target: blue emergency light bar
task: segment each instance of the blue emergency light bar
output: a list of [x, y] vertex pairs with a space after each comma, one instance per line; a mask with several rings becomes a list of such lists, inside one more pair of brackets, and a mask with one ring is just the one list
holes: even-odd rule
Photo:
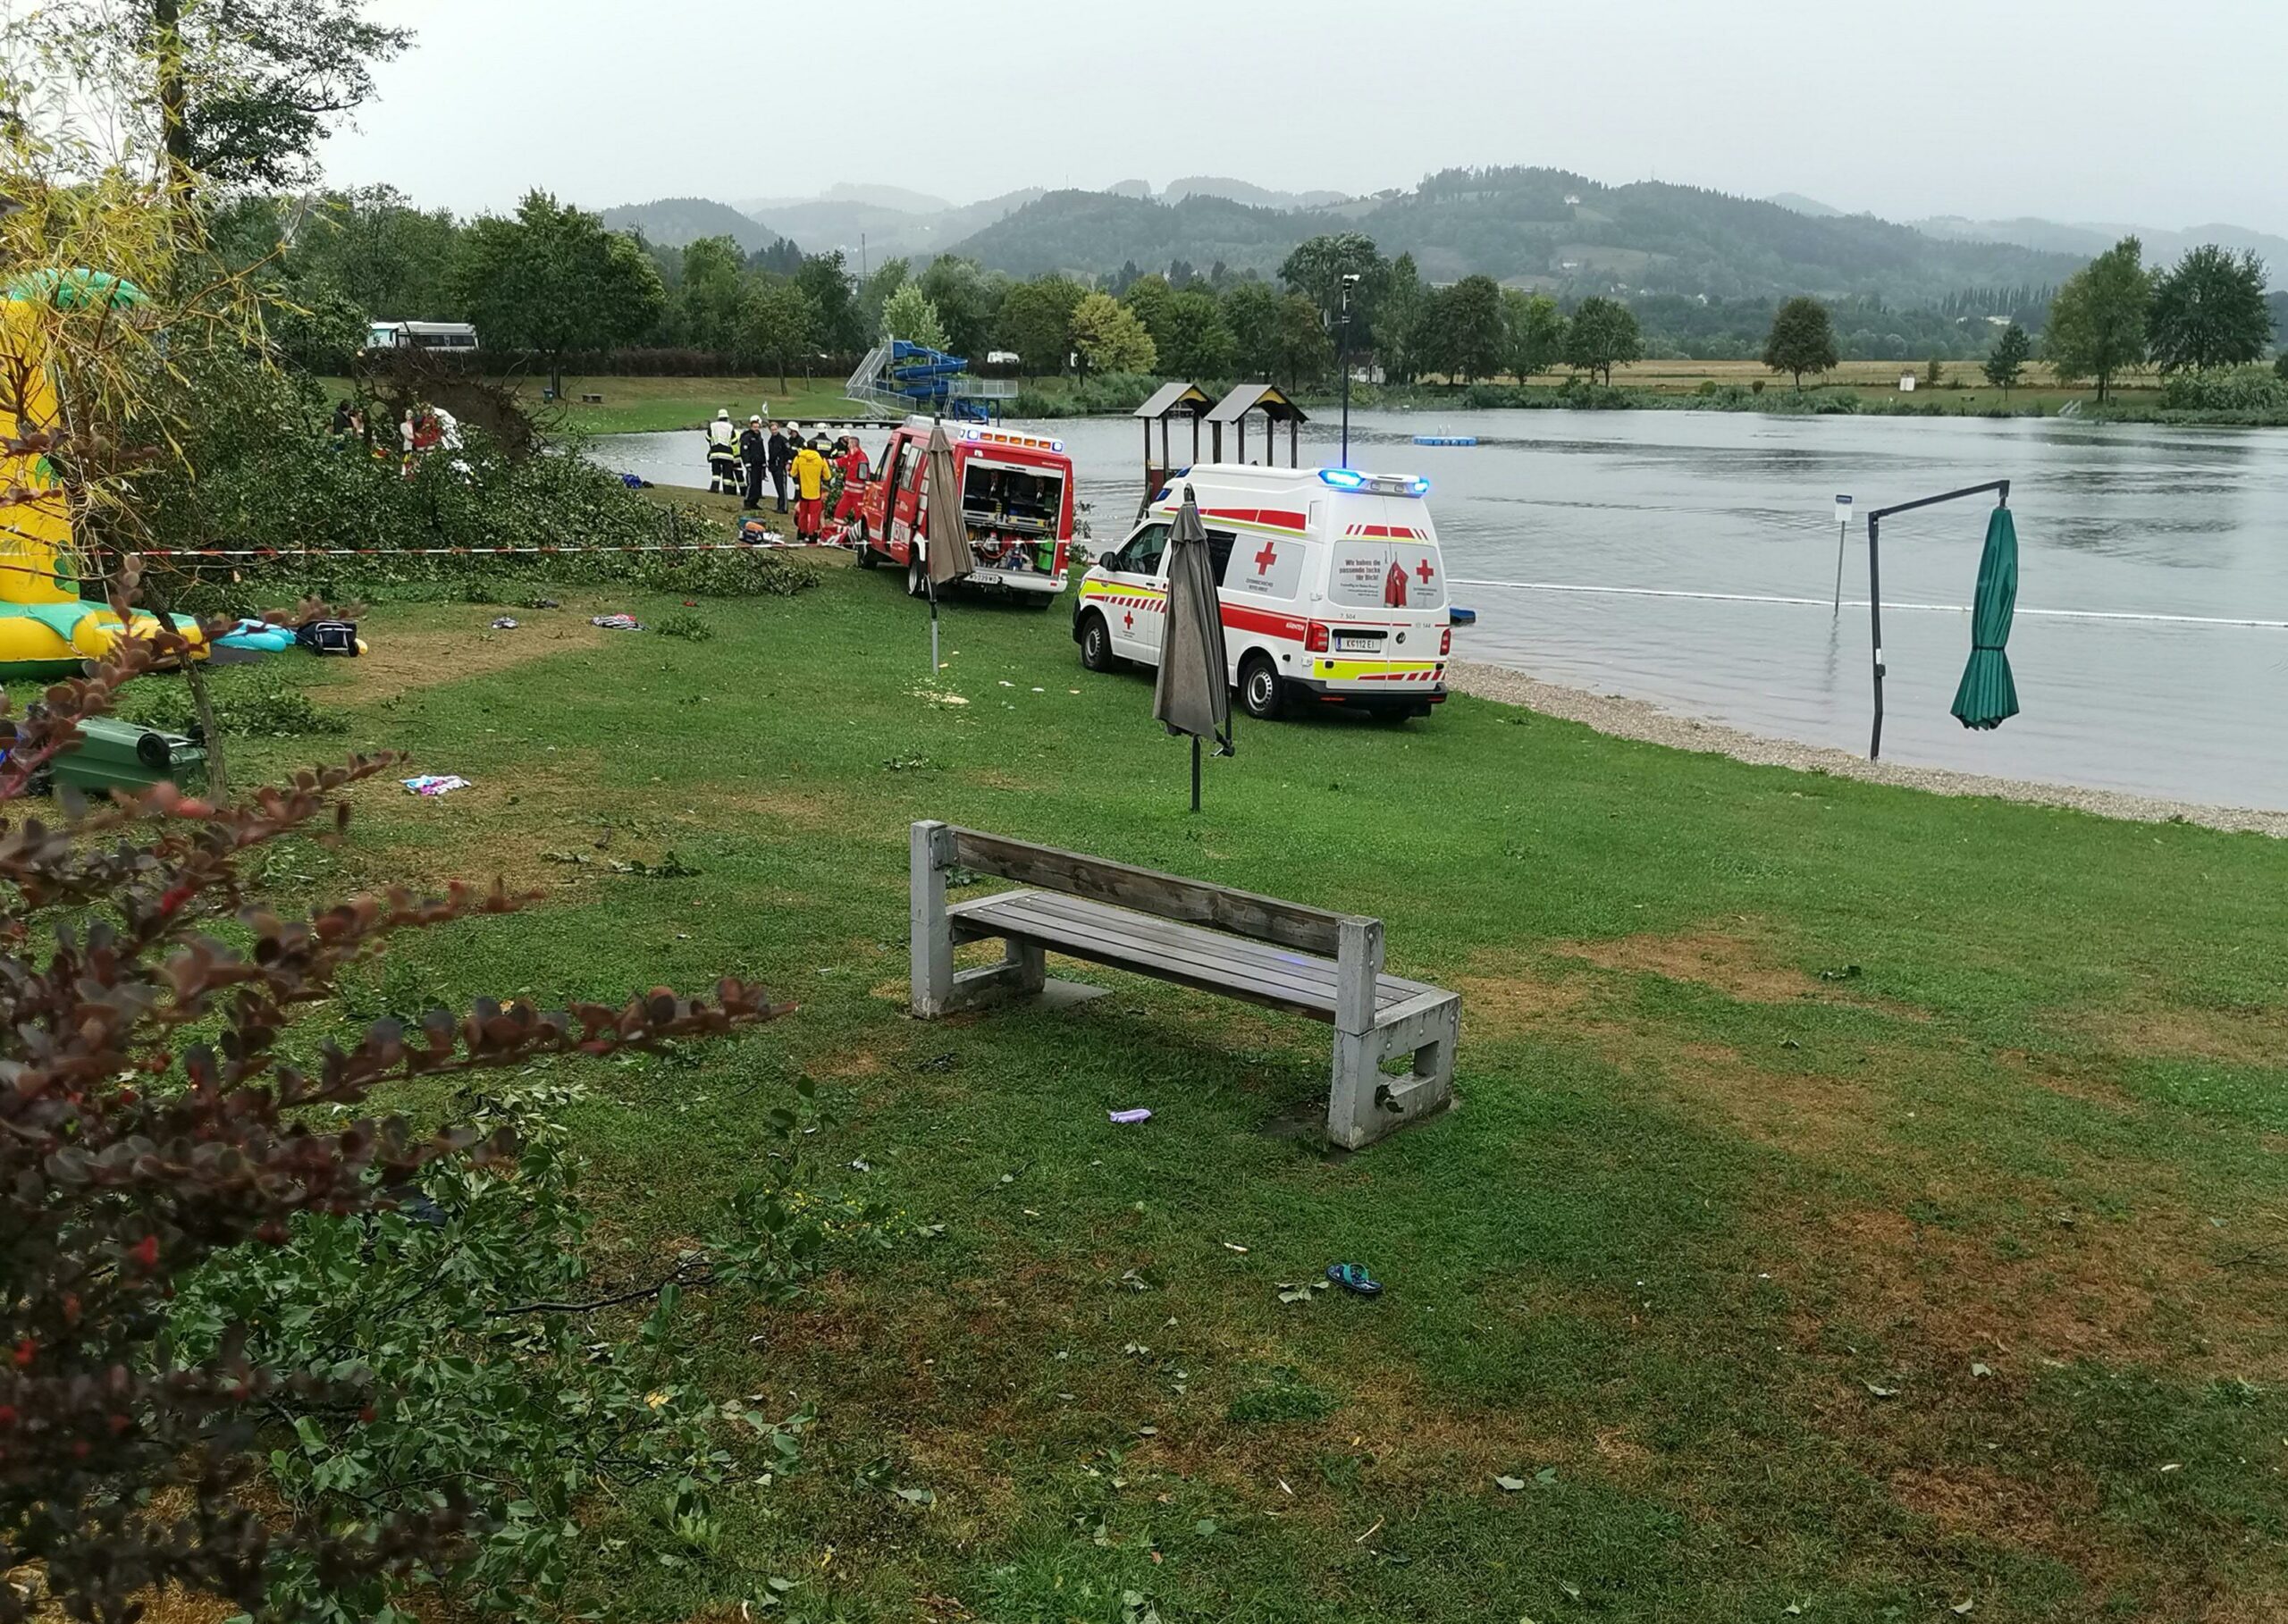
[[1426, 496], [1430, 483], [1423, 477], [1371, 475], [1352, 469], [1320, 469], [1317, 475], [1323, 483], [1340, 490], [1369, 492], [1376, 494], [1406, 496], [1418, 498]]

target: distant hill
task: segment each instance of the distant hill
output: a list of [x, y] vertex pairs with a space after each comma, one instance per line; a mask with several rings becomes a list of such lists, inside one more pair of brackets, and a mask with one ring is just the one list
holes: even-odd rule
[[775, 233], [792, 237], [812, 253], [841, 248], [854, 268], [863, 254], [869, 266], [894, 257], [928, 259], [1042, 195], [1034, 188], [959, 206], [897, 188], [844, 185], [810, 199], [759, 200], [739, 206]]
[[1610, 188], [1558, 169], [1518, 168], [1443, 171], [1411, 190], [1299, 212], [1256, 207], [1196, 192], [1173, 204], [1081, 191], [1053, 191], [971, 236], [958, 250], [1017, 275], [1061, 269], [1101, 275], [1129, 263], [1160, 267], [1173, 259], [1271, 273], [1298, 240], [1324, 231], [1361, 230], [1386, 254], [1411, 251], [1427, 279], [1448, 282], [1480, 271], [1509, 283], [1582, 293], [1620, 288], [1715, 298], [1868, 295], [1916, 303], [1966, 288], [2056, 283], [2087, 257], [2001, 243], [1946, 240], [1867, 215], [1814, 217], [1773, 203], [1653, 181]]
[[1015, 275], [1031, 276], [1062, 269], [1090, 275], [1116, 271], [1126, 262], [1162, 269], [1173, 258], [1187, 258], [1204, 270], [1220, 260], [1234, 268], [1272, 271], [1295, 243], [1325, 227], [1316, 215], [1247, 206], [1202, 192], [1173, 203], [1096, 191], [1060, 190], [1047, 193], [956, 245], [958, 251]]
[[755, 219], [722, 203], [698, 198], [677, 198], [607, 208], [601, 215], [608, 229], [639, 231], [651, 244], [674, 248], [710, 236], [730, 236], [749, 253], [769, 246], [785, 232], [771, 230]]
[[1187, 176], [1172, 181], [1160, 195], [1165, 202], [1174, 203], [1194, 195], [1208, 195], [1254, 206], [1287, 210], [1325, 206], [1344, 201], [1348, 194], [1322, 190], [1297, 193], [1270, 189], [1226, 176]]
[[2266, 262], [2273, 289], [2288, 289], [2288, 238], [2222, 223], [2177, 230], [2129, 225], [2083, 223], [2067, 223], [2028, 217], [2002, 220], [1975, 220], [1956, 216], [1938, 216], [1913, 223], [1917, 230], [1945, 240], [2001, 242], [2090, 257], [2110, 248], [2123, 237], [2134, 234], [2141, 240], [2147, 265], [2172, 263], [2194, 245], [2215, 243], [2234, 251], [2253, 250]]
[[1846, 215], [1845, 211], [1814, 198], [1790, 191], [1772, 195], [1768, 201], [1796, 213], [1816, 218], [1838, 217]]
[[1916, 306], [1968, 289], [2051, 286], [2132, 230], [2145, 240], [2149, 263], [2169, 263], [2199, 241], [2255, 250], [2267, 263], [2275, 289], [2288, 289], [2288, 238], [2222, 223], [2175, 231], [2039, 219], [1981, 220], [1946, 215], [1902, 225], [1790, 192], [1759, 200], [1651, 181], [1611, 188], [1556, 168], [1443, 171], [1414, 188], [1359, 198], [1283, 192], [1226, 176], [1182, 176], [1156, 198], [1141, 180], [1098, 191], [1027, 189], [960, 206], [904, 187], [842, 183], [810, 198], [760, 200], [736, 207], [704, 198], [669, 198], [605, 210], [606, 222], [671, 248], [706, 235], [729, 234], [752, 252], [784, 235], [812, 252], [842, 248], [854, 266], [960, 252], [1021, 277], [1057, 269], [1093, 277], [1180, 260], [1272, 274], [1298, 241], [1324, 231], [1364, 231], [1389, 255], [1411, 251], [1426, 277], [1442, 282], [1482, 271], [1507, 283], [1577, 295], [1618, 289], [1712, 299], [1867, 296]]

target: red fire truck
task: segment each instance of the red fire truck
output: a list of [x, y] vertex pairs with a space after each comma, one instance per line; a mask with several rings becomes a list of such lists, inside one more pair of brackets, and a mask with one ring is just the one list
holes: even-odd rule
[[[962, 516], [977, 567], [963, 581], [970, 585], [1004, 590], [1044, 608], [1067, 585], [1067, 550], [1073, 533], [1075, 501], [1073, 467], [1060, 440], [997, 425], [949, 424], [945, 426], [953, 448]], [[905, 569], [909, 593], [923, 593], [927, 504], [936, 497], [928, 488], [925, 455], [934, 425], [929, 418], [914, 417], [897, 427], [874, 464], [878, 475], [860, 497], [860, 512], [846, 532], [862, 568], [890, 566]]]

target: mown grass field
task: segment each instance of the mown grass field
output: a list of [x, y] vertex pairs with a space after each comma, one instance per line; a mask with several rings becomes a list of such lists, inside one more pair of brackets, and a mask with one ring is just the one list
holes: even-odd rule
[[[854, 415], [855, 408], [843, 397], [841, 378], [805, 380], [796, 374], [782, 390], [778, 377], [735, 377], [567, 376], [561, 406], [542, 402], [546, 379], [526, 374], [513, 380], [520, 395], [542, 422], [598, 433], [700, 429], [719, 409], [728, 408], [742, 425], [750, 415], [761, 414], [782, 421]], [[349, 379], [335, 377], [321, 380], [328, 397], [344, 397], [353, 392]], [[584, 403], [582, 396], [592, 393], [602, 396], [601, 404]]]
[[[565, 425], [596, 433], [696, 430], [725, 407], [741, 422], [756, 412], [785, 422], [862, 415], [843, 395], [841, 379], [790, 379], [786, 391], [772, 377], [605, 377], [566, 379], [564, 403], [551, 409]], [[2096, 402], [2094, 389], [2057, 385], [2043, 362], [2030, 363], [2025, 383], [2007, 393], [1988, 386], [1975, 362], [1945, 362], [1941, 386], [1934, 391], [1920, 382], [1926, 363], [1851, 361], [1805, 383], [1807, 391], [1850, 392], [1872, 402], [1902, 399], [1951, 413], [1976, 414], [2002, 409], [2053, 414], [2069, 401]], [[1705, 383], [1746, 388], [1761, 381], [1768, 392], [1792, 391], [1793, 381], [1754, 361], [1649, 360], [1616, 366], [1612, 381], [1619, 387], [1689, 397]], [[2151, 403], [2160, 383], [2158, 374], [2135, 374], [2114, 385], [2124, 404]], [[1053, 395], [1070, 386], [1067, 378], [1026, 380], [1027, 391]], [[1899, 397], [1897, 377], [1907, 369], [1918, 374], [1918, 388], [1912, 396]], [[526, 378], [522, 387], [537, 407], [542, 380]], [[602, 395], [600, 405], [582, 402], [588, 392]], [[334, 392], [347, 391], [346, 382], [333, 381]]]
[[[560, 412], [566, 424], [593, 433], [649, 432], [702, 427], [720, 408], [728, 408], [739, 423], [756, 414], [782, 421], [854, 415], [856, 408], [843, 397], [841, 379], [788, 378], [783, 390], [777, 376], [702, 378], [616, 376], [566, 379]], [[527, 379], [526, 392], [537, 402], [543, 383]], [[602, 396], [601, 404], [585, 403], [581, 397], [592, 393]]]
[[[2028, 362], [2022, 383], [2007, 392], [1989, 386], [1977, 361], [1943, 361], [1940, 385], [1934, 390], [1926, 383], [1927, 361], [1853, 361], [1804, 381], [1806, 391], [1847, 391], [1871, 400], [1907, 400], [1919, 406], [1973, 414], [2001, 409], [2053, 414], [2068, 401], [2096, 402], [2093, 387], [2059, 385], [2046, 361]], [[1759, 360], [1644, 360], [1615, 367], [1614, 385], [1667, 393], [1693, 394], [1705, 383], [1745, 388], [1762, 382], [1767, 391], [1793, 390], [1789, 375], [1773, 373]], [[2114, 389], [2128, 405], [2152, 400], [2163, 381], [2157, 372], [2140, 371], [2116, 380]], [[1897, 387], [1902, 374], [1911, 371], [1918, 377], [1913, 395], [1902, 395]]]
[[[931, 687], [921, 618], [887, 577], [835, 569], [801, 599], [700, 604], [711, 642], [594, 631], [588, 612], [675, 613], [676, 600], [575, 601], [491, 633], [489, 605], [386, 608], [367, 618], [372, 660], [296, 667], [353, 735], [476, 786], [437, 802], [366, 785], [347, 846], [296, 853], [279, 879], [326, 890], [395, 874], [506, 879], [547, 893], [533, 911], [405, 941], [378, 980], [392, 1007], [473, 994], [601, 997], [741, 972], [801, 1002], [783, 1023], [677, 1061], [599, 1067], [573, 1117], [608, 1230], [598, 1283], [650, 1279], [774, 1140], [760, 1124], [807, 1074], [837, 1121], [805, 1141], [830, 1185], [886, 1201], [909, 1226], [887, 1250], [853, 1249], [790, 1310], [719, 1296], [696, 1311], [706, 1369], [725, 1391], [820, 1408], [799, 1473], [729, 1492], [720, 1538], [693, 1547], [629, 1509], [601, 1504], [584, 1595], [616, 1618], [866, 1620], [2166, 1620], [2230, 1624], [2288, 1617], [2287, 847], [2256, 837], [1914, 794], [1674, 753], [1469, 700], [1400, 730], [1325, 717], [1241, 730], [1238, 758], [1208, 766], [1205, 814], [1184, 813], [1185, 752], [1150, 723], [1146, 681], [1079, 671], [1063, 616], [955, 601], [944, 612], [950, 669]], [[1055, 966], [1114, 989], [1093, 1004], [919, 1024], [904, 1015], [907, 823], [941, 817], [1386, 919], [1393, 970], [1463, 992], [1459, 1110], [1345, 1159], [1297, 1131], [1324, 1107], [1326, 1029], [1155, 983]], [[1367, 1263], [1389, 1287], [1380, 1300], [1279, 1298], [1340, 1258]], [[240, 773], [304, 760], [311, 741], [241, 746]], [[696, 875], [649, 879], [607, 864], [673, 851]]]

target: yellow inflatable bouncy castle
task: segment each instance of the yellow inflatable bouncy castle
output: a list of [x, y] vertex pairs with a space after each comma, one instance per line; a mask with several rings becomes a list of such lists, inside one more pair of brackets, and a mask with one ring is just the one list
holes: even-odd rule
[[[128, 628], [106, 605], [81, 599], [64, 490], [39, 443], [63, 426], [44, 330], [48, 312], [57, 308], [124, 309], [143, 302], [144, 295], [129, 282], [99, 272], [47, 270], [21, 278], [0, 294], [0, 489], [9, 495], [0, 505], [0, 683], [78, 675], [84, 661], [105, 655], [122, 635], [149, 635], [159, 625], [154, 617], [138, 612]], [[178, 615], [172, 624], [202, 652], [204, 641], [194, 620]]]

